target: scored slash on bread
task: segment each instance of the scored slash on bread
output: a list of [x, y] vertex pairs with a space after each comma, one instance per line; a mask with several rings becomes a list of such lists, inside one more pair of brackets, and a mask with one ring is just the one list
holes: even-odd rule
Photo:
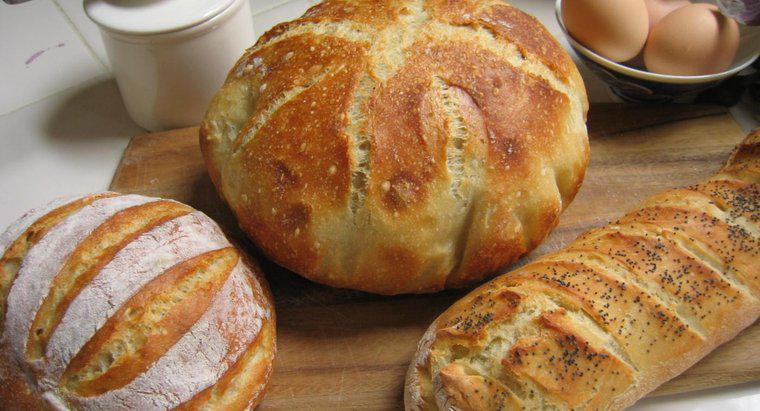
[[670, 190], [654, 196], [618, 221], [584, 234], [565, 248], [501, 276], [472, 291], [437, 318], [424, 335], [408, 371], [405, 389], [405, 403], [407, 410], [460, 409], [622, 409], [679, 373], [756, 321], [760, 313], [760, 129], [750, 134], [716, 175], [706, 181], [687, 188]]
[[275, 347], [273, 300], [259, 269], [229, 242], [216, 224], [201, 212], [174, 201], [108, 192], [65, 201], [56, 201], [19, 219], [0, 238], [0, 407], [27, 409], [129, 409], [182, 408], [247, 409], [261, 401], [271, 371]]
[[329, 285], [386, 294], [431, 292], [481, 281], [537, 246], [554, 226], [580, 186], [589, 157], [585, 120], [588, 104], [582, 80], [571, 58], [538, 20], [500, 0], [412, 0], [350, 1], [327, 0], [309, 9], [301, 18], [275, 26], [239, 59], [212, 102], [200, 129], [200, 143], [211, 179], [223, 199], [230, 205], [242, 229], [272, 260], [312, 280]]

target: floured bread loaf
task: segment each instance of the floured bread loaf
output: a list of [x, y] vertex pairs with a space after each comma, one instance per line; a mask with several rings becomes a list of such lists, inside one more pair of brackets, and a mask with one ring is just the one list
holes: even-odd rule
[[65, 201], [58, 201], [27, 213], [0, 236], [0, 409], [152, 410], [157, 409], [246, 409], [260, 402], [271, 371], [275, 347], [275, 329], [273, 305], [265, 280], [256, 267], [227, 240], [217, 225], [201, 212], [174, 201], [108, 192]]
[[723, 170], [710, 179], [695, 186], [663, 192], [645, 201], [641, 206], [611, 225], [585, 233], [564, 249], [497, 278], [470, 293], [437, 318], [422, 339], [407, 376], [405, 401], [407, 410], [481, 410], [512, 409], [591, 410], [622, 409], [687, 368], [758, 319], [760, 304], [760, 129], [748, 137]]
[[412, 0], [342, 1], [328, 0], [310, 9], [302, 18], [274, 27], [243, 55], [214, 99], [200, 128], [200, 142], [211, 178], [251, 239], [278, 263], [313, 280], [331, 285], [387, 294], [434, 291], [482, 280], [537, 246], [550, 231], [579, 188], [587, 165], [588, 147], [585, 120], [587, 101], [581, 78], [568, 54], [536, 19], [499, 0]]

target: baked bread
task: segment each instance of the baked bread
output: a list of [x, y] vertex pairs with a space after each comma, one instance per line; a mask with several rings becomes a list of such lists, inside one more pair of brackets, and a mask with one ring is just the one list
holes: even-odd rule
[[273, 303], [265, 281], [258, 268], [227, 240], [217, 225], [202, 213], [175, 201], [107, 192], [64, 201], [57, 201], [26, 214], [0, 236], [0, 409], [148, 410], [169, 408], [242, 410], [256, 405], [262, 398], [271, 370], [275, 347], [275, 323]]
[[405, 397], [406, 410], [564, 409], [585, 410], [622, 409], [679, 373], [756, 321], [760, 312], [760, 128], [747, 138], [722, 171], [710, 179], [695, 186], [667, 191], [648, 199], [641, 206], [611, 225], [585, 233], [564, 249], [497, 278], [468, 294], [437, 318], [422, 338], [407, 375]]
[[249, 237], [274, 261], [310, 279], [330, 285], [386, 294], [429, 292], [482, 280], [537, 246], [550, 231], [579, 188], [587, 165], [586, 96], [580, 75], [566, 52], [536, 19], [499, 0], [405, 0], [327, 1], [311, 8], [302, 18], [275, 26], [241, 57], [213, 101], [200, 128], [200, 141], [211, 179]]

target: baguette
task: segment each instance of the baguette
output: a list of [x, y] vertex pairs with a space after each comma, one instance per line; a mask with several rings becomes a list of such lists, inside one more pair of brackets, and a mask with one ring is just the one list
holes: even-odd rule
[[692, 187], [670, 190], [654, 196], [616, 222], [582, 235], [562, 251], [554, 252], [479, 287], [453, 305], [435, 320], [421, 341], [407, 375], [405, 390], [406, 410], [457, 409], [622, 409], [677, 375], [758, 319], [760, 290], [759, 244], [760, 198], [760, 128], [749, 135], [715, 176]]

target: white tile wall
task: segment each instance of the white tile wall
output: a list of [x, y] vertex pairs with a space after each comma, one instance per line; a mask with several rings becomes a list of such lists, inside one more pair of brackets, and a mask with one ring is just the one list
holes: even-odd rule
[[250, 0], [252, 14], [255, 15], [275, 7], [282, 4], [289, 2], [291, 0]]
[[[252, 5], [254, 24], [257, 35], [261, 35], [279, 22], [291, 20], [300, 16], [312, 5], [319, 3], [319, 0], [250, 0]], [[526, 12], [534, 15], [545, 24], [548, 30], [569, 50], [570, 48], [554, 16], [554, 0], [510, 0], [510, 3]], [[585, 81], [590, 101], [610, 101], [616, 99], [601, 81]], [[573, 55], [584, 79], [595, 79], [594, 75]]]
[[86, 45], [54, 2], [50, 0], [37, 0], [15, 5], [9, 5], [0, 1], [0, 55], [2, 59], [0, 66], [0, 115], [7, 113], [90, 79], [96, 76], [106, 73], [105, 67], [91, 54]]
[[[316, 0], [288, 0], [284, 1], [270, 0], [251, 0], [252, 4], [257, 4], [253, 13], [254, 25], [257, 35], [262, 34], [276, 24], [280, 22], [292, 20], [302, 15], [311, 6], [319, 2]], [[269, 4], [269, 7], [264, 7], [264, 4]]]
[[53, 198], [78, 194], [105, 189], [109, 183], [124, 149], [130, 138], [143, 132], [128, 116], [122, 102], [115, 80], [101, 76], [58, 93], [34, 104], [16, 110], [0, 117], [0, 217], [0, 231], [29, 208], [46, 203]]
[[82, 0], [54, 0], [65, 15], [80, 34], [97, 58], [110, 70], [110, 67], [104, 45], [97, 27], [85, 14]]
[[[98, 76], [107, 75], [111, 69], [98, 28], [89, 19], [84, 12], [81, 0], [33, 0], [28, 2], [12, 6], [0, 1], [0, 54], [4, 60], [0, 67], [0, 115], [2, 115]], [[252, 17], [257, 35], [261, 35], [277, 23], [296, 18], [320, 0], [249, 0], [252, 7]], [[511, 3], [536, 16], [545, 23], [550, 31], [563, 41], [563, 37], [553, 15], [553, 0], [513, 0]], [[610, 101], [610, 94], [601, 82], [589, 81], [587, 87], [592, 101]], [[585, 78], [593, 78], [583, 64], [578, 64]], [[27, 64], [30, 57], [43, 50], [44, 52]]]

